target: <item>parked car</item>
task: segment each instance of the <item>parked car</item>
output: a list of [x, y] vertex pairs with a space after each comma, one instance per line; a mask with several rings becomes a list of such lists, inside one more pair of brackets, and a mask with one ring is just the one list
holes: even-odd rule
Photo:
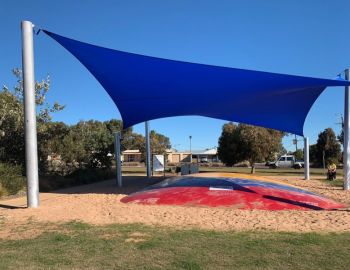
[[200, 160], [201, 163], [208, 163], [208, 158], [206, 157], [202, 157]]
[[269, 166], [267, 167], [274, 165], [276, 161], [267, 161], [265, 164], [265, 166]]
[[291, 168], [300, 169], [304, 167], [304, 161], [296, 161], [294, 155], [282, 155], [284, 156], [280, 156], [274, 163], [270, 165], [270, 167], [275, 168]]

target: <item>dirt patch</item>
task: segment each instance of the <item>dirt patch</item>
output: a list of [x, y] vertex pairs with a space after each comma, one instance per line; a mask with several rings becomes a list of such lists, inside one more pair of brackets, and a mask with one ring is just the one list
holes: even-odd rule
[[149, 237], [149, 235], [144, 233], [139, 232], [136, 232], [129, 234], [129, 238], [126, 239], [125, 242], [131, 242], [136, 243], [145, 242]]
[[135, 233], [131, 233], [130, 236], [133, 237], [146, 237], [149, 235], [144, 233], [138, 232], [133, 232]]
[[[27, 232], [19, 232], [14, 229], [5, 228], [9, 225], [15, 228], [14, 224], [25, 224], [29, 218], [34, 222], [56, 222], [82, 221], [87, 223], [101, 225], [105, 224], [118, 223], [122, 224], [135, 223], [158, 226], [169, 226], [179, 228], [198, 228], [218, 230], [267, 230], [297, 232], [339, 232], [350, 231], [350, 209], [335, 211], [274, 211], [252, 210], [240, 210], [232, 208], [225, 208], [193, 207], [126, 204], [120, 202], [121, 198], [134, 191], [141, 188], [143, 184], [137, 183], [137, 189], [126, 183], [126, 188], [117, 188], [114, 181], [107, 181], [99, 183], [53, 193], [41, 193], [41, 206], [36, 209], [19, 208], [25, 206], [25, 198], [19, 198], [0, 202], [0, 205], [12, 207], [0, 207], [0, 238], [31, 237], [36, 237], [41, 230], [31, 230]], [[331, 186], [316, 180], [305, 181], [294, 177], [267, 177], [288, 183], [334, 199], [350, 206], [350, 192], [344, 191], [340, 188]], [[127, 239], [144, 239], [145, 236], [130, 235]], [[139, 178], [133, 181], [144, 181]]]
[[121, 234], [117, 233], [107, 233], [100, 235], [99, 238], [107, 240], [113, 239], [121, 236]]
[[146, 240], [147, 239], [137, 238], [128, 238], [124, 241], [127, 243], [131, 243], [129, 242], [136, 243], [145, 242]]
[[57, 224], [37, 223], [30, 218], [26, 220], [22, 220], [14, 222], [5, 222], [1, 224], [0, 233], [0, 239], [14, 240], [25, 239], [33, 239], [40, 236], [43, 232], [47, 233], [58, 232], [62, 233], [62, 229], [58, 228]]

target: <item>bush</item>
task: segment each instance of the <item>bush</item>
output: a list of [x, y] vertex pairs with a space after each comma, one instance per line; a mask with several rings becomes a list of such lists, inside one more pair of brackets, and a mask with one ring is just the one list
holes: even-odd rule
[[89, 168], [87, 169], [79, 169], [75, 171], [66, 177], [71, 179], [73, 185], [89, 184], [90, 183], [101, 181], [113, 178], [115, 176], [111, 169], [103, 168]]
[[114, 178], [116, 173], [113, 170], [105, 168], [80, 168], [69, 174], [65, 176], [59, 175], [60, 174], [55, 175], [49, 174], [51, 175], [44, 175], [40, 176], [40, 180], [39, 183], [40, 187], [40, 191], [48, 192], [49, 191], [81, 185], [102, 181]]
[[8, 195], [12, 195], [16, 194], [25, 187], [25, 179], [22, 175], [22, 168], [21, 166], [17, 166], [4, 163], [0, 163], [0, 197]]

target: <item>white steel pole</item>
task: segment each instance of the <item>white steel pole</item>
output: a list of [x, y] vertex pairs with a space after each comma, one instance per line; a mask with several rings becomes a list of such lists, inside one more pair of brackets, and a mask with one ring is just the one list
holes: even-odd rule
[[304, 176], [305, 180], [309, 180], [310, 178], [310, 172], [309, 155], [309, 139], [308, 137], [304, 137]]
[[25, 132], [25, 154], [26, 166], [27, 188], [27, 207], [34, 208], [39, 206], [39, 191], [38, 168], [37, 138], [36, 113], [35, 92], [34, 69], [34, 60], [33, 37], [33, 29], [34, 25], [29, 21], [21, 21], [22, 37], [22, 67], [23, 77], [24, 99], [24, 110]]
[[146, 163], [147, 177], [150, 178], [151, 176], [151, 155], [150, 142], [149, 127], [149, 123], [147, 120], [145, 123], [145, 128], [146, 146]]
[[121, 132], [115, 132], [114, 135], [115, 141], [114, 145], [115, 147], [115, 151], [116, 169], [116, 184], [119, 186], [117, 187], [122, 187], [122, 177], [121, 158]]
[[[350, 156], [349, 158], [350, 150], [350, 142], [349, 138], [350, 130], [350, 125], [349, 123], [350, 119], [349, 102], [350, 88], [349, 86], [345, 86], [345, 93], [344, 114], [344, 129], [343, 160], [344, 182], [344, 190], [349, 190], [350, 188]], [[345, 73], [345, 79], [348, 80], [350, 79], [350, 70], [346, 68]]]

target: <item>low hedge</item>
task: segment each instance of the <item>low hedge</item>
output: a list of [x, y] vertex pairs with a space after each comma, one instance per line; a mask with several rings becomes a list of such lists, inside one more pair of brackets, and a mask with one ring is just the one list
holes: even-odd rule
[[95, 182], [107, 180], [115, 177], [115, 173], [113, 170], [106, 168], [80, 168], [69, 174], [65, 176], [59, 175], [60, 174], [54, 175], [52, 174], [48, 175], [41, 175], [39, 183], [40, 187], [40, 191], [46, 192], [64, 188], [87, 184]]
[[17, 193], [25, 187], [25, 177], [23, 177], [22, 172], [22, 167], [20, 166], [13, 165], [4, 163], [0, 163], [0, 197], [4, 196], [17, 194]]

